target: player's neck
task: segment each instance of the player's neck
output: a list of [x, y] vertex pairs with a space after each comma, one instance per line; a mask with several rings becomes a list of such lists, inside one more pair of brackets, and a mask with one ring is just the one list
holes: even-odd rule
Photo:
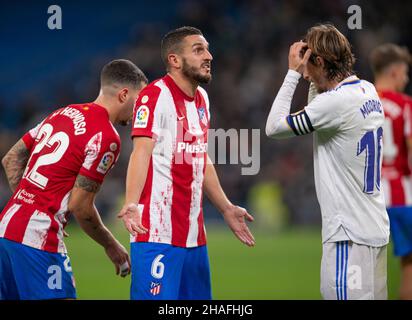
[[339, 84], [339, 82], [335, 80], [331, 80], [333, 81], [327, 81], [325, 84], [324, 88], [325, 90], [323, 91], [328, 91], [336, 88]]
[[346, 74], [341, 77], [331, 80], [330, 80], [326, 82], [326, 86], [327, 90], [331, 90], [336, 88], [340, 85], [348, 78], [354, 75], [352, 74]]
[[386, 78], [379, 78], [375, 80], [375, 86], [377, 91], [397, 91], [395, 83], [391, 80]]
[[174, 81], [179, 88], [188, 96], [192, 98], [194, 98], [198, 86], [198, 82], [193, 82], [188, 79], [183, 75], [179, 73], [175, 72], [169, 72], [168, 74]]
[[109, 117], [110, 122], [113, 124], [115, 124], [117, 119], [117, 115], [114, 111], [114, 109], [111, 105], [110, 101], [107, 100], [104, 96], [100, 95], [92, 102], [102, 107], [107, 110]]

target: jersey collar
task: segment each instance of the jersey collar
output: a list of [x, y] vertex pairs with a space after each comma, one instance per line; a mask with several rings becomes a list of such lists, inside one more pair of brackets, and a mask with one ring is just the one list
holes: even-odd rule
[[109, 113], [107, 109], [104, 107], [100, 105], [93, 102], [90, 102], [92, 103], [88, 103], [93, 107], [95, 108], [93, 109], [101, 110], [101, 112], [105, 113], [106, 116], [107, 114], [107, 118], [110, 119]]
[[178, 94], [182, 96], [185, 100], [190, 101], [194, 101], [195, 98], [193, 97], [188, 96], [187, 94], [183, 92], [175, 82], [172, 77], [168, 74], [165, 75], [163, 79], [166, 83], [168, 87]]
[[350, 76], [341, 81], [336, 87], [335, 90], [341, 87], [346, 85], [350, 85], [358, 83], [360, 83], [360, 79], [355, 75], [351, 75], [353, 76]]

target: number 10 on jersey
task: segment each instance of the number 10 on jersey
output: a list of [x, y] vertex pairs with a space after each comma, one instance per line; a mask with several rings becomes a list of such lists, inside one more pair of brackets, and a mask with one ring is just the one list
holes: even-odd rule
[[364, 151], [366, 153], [365, 162], [364, 179], [364, 183], [363, 192], [370, 194], [374, 193], [374, 188], [376, 185], [377, 190], [380, 190], [381, 165], [382, 145], [383, 129], [380, 127], [375, 131], [367, 131], [358, 143], [357, 152], [357, 156], [361, 155]]

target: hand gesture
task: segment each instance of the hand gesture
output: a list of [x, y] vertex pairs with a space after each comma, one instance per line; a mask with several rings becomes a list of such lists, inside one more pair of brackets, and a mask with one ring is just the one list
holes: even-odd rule
[[[304, 70], [305, 67], [311, 54], [311, 49], [307, 48], [307, 44], [303, 41], [299, 41], [291, 45], [288, 58], [289, 60], [289, 69], [291, 69], [303, 74]], [[303, 56], [302, 52], [306, 49], [306, 50]]]
[[255, 219], [243, 208], [238, 206], [231, 206], [230, 208], [223, 212], [224, 219], [232, 231], [239, 240], [243, 243], [249, 246], [255, 246], [255, 240], [246, 223], [245, 220], [246, 219], [251, 222]]
[[140, 213], [137, 205], [133, 203], [131, 203], [124, 205], [124, 206], [118, 215], [118, 218], [121, 218], [126, 228], [129, 232], [131, 235], [135, 236], [138, 234], [144, 234], [149, 230], [143, 226], [141, 220], [141, 213]]

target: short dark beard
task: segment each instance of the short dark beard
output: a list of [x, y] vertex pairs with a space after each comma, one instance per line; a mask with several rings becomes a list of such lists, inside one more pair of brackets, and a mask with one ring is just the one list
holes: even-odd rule
[[212, 77], [211, 74], [207, 75], [206, 76], [199, 73], [195, 67], [191, 66], [188, 65], [185, 59], [183, 59], [182, 73], [188, 78], [202, 84], [207, 84], [211, 81]]

